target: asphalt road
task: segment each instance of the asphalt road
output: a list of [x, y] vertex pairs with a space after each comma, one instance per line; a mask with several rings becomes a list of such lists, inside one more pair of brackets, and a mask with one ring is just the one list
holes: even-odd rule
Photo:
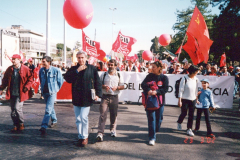
[[165, 106], [163, 122], [160, 131], [157, 135], [156, 146], [148, 146], [148, 140], [147, 121], [146, 114], [142, 106], [136, 105], [119, 105], [118, 117], [117, 136], [114, 138], [110, 137], [109, 124], [109, 116], [106, 124], [106, 128], [103, 142], [96, 142], [95, 137], [96, 137], [99, 114], [98, 108], [100, 104], [96, 104], [91, 107], [89, 118], [89, 145], [83, 149], [76, 146], [77, 138], [77, 132], [73, 108], [71, 103], [57, 103], [55, 106], [58, 120], [58, 124], [57, 128], [47, 130], [48, 135], [45, 137], [40, 136], [39, 130], [44, 113], [45, 105], [43, 101], [39, 99], [39, 95], [35, 95], [35, 97], [25, 102], [24, 107], [25, 126], [26, 128], [23, 132], [14, 134], [9, 131], [12, 127], [12, 122], [10, 116], [10, 109], [7, 102], [0, 106], [0, 159], [62, 159], [66, 160], [71, 159], [151, 159], [167, 159], [172, 160], [179, 159], [186, 160], [190, 159], [199, 160], [213, 159], [220, 160], [233, 160], [240, 159], [240, 113], [238, 110], [238, 100], [234, 100], [233, 109], [217, 109], [211, 116], [211, 123], [213, 132], [217, 137], [214, 139], [206, 139], [206, 126], [203, 115], [201, 122], [200, 132], [192, 138], [186, 135], [186, 129], [187, 117], [183, 123], [183, 131], [176, 130], [176, 122], [181, 110], [175, 106]]

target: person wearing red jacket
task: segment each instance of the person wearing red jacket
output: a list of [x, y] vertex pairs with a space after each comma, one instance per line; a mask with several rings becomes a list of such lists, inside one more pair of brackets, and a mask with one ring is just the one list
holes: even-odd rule
[[12, 57], [12, 61], [13, 65], [7, 68], [6, 73], [5, 71], [4, 77], [2, 81], [2, 85], [0, 87], [0, 94], [1, 96], [3, 91], [7, 86], [6, 97], [7, 101], [8, 99], [10, 100], [11, 114], [11, 119], [12, 117], [14, 127], [11, 130], [12, 132], [25, 130], [24, 129], [24, 125], [23, 112], [22, 110], [23, 106], [23, 102], [27, 100], [32, 97], [31, 86], [33, 82], [33, 75], [29, 68], [25, 65], [21, 65], [20, 60], [21, 62], [21, 58], [19, 54], [14, 54]]

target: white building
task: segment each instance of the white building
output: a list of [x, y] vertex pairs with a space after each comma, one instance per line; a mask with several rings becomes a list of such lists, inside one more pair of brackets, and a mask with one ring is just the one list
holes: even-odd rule
[[[39, 33], [33, 31], [28, 29], [24, 29], [21, 25], [12, 25], [11, 29], [16, 29], [18, 30], [19, 38], [20, 38], [19, 45], [19, 49], [26, 55], [26, 59], [32, 58], [33, 59], [35, 64], [44, 56], [46, 55], [46, 38], [43, 34]], [[52, 40], [51, 39], [50, 54], [56, 54], [57, 49], [56, 47], [56, 43]]]

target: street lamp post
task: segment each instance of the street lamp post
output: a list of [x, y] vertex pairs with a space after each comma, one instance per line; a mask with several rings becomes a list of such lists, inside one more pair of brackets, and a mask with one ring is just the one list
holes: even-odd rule
[[[117, 8], [108, 8], [113, 11], [112, 14], [112, 45], [113, 43], [113, 25], [117, 24], [115, 23], [113, 23], [113, 13], [116, 9], [117, 11]], [[113, 56], [114, 52], [112, 50], [111, 52], [111, 56], [113, 59]]]

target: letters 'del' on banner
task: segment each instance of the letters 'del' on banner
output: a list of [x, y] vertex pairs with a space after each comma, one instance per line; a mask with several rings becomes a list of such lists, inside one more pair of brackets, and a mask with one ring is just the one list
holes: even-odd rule
[[[204, 78], [205, 78], [209, 79], [210, 83], [209, 87], [210, 87], [213, 93], [214, 104], [221, 108], [232, 108], [233, 102], [234, 77], [235, 76], [220, 76], [222, 77], [214, 76], [207, 76], [197, 75], [198, 80], [199, 78], [198, 88], [200, 89], [202, 86], [200, 80]], [[119, 101], [125, 101], [138, 102], [139, 96], [140, 96], [142, 91], [141, 84], [145, 77], [146, 77], [147, 73], [125, 72], [119, 72], [122, 77], [124, 81], [124, 87], [125, 89], [120, 92], [119, 97]], [[178, 100], [175, 96], [175, 82], [179, 79], [185, 75], [180, 74], [174, 75], [176, 74], [167, 74], [165, 75], [169, 78], [169, 82], [168, 93], [166, 93], [166, 105], [176, 105], [178, 104]], [[60, 95], [58, 92], [57, 97], [57, 101], [71, 101], [71, 99], [64, 99], [60, 98], [59, 99]], [[66, 92], [66, 90], [63, 86], [59, 92], [61, 92], [61, 90], [65, 90], [64, 92]], [[98, 72], [99, 76], [105, 72]], [[71, 88], [69, 88], [68, 91], [71, 92]], [[67, 86], [65, 87], [71, 87], [69, 86], [65, 85]], [[63, 82], [66, 83], [68, 82]], [[141, 98], [140, 101], [141, 103]]]
[[114, 52], [121, 53], [125, 56], [126, 56], [130, 53], [132, 49], [132, 45], [137, 41], [135, 38], [127, 36], [124, 36], [119, 30], [118, 36], [116, 40], [112, 46], [112, 49]]

